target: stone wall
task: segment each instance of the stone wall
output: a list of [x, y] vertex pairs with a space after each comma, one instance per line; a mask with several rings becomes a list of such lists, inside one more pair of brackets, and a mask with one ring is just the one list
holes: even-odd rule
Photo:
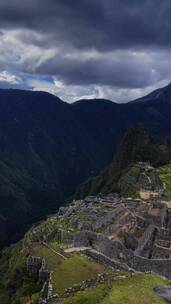
[[42, 262], [43, 258], [39, 257], [29, 256], [27, 259], [26, 264], [27, 270], [30, 275], [34, 275], [37, 276], [37, 280], [39, 275], [39, 270], [40, 270], [42, 266]]
[[49, 233], [49, 234], [45, 236], [44, 240], [45, 242], [56, 241], [60, 243], [72, 243], [74, 238], [74, 234], [71, 232], [69, 232], [60, 228], [56, 228], [56, 229]]
[[124, 208], [121, 204], [121, 206], [118, 206], [115, 210], [111, 212], [111, 211], [106, 214], [96, 221], [96, 223], [94, 223], [93, 228], [94, 231], [98, 230], [100, 228], [108, 223], [115, 221], [125, 212], [125, 206]]
[[51, 279], [51, 274], [46, 268], [46, 263], [45, 259], [41, 257], [37, 257], [29, 256], [26, 263], [28, 273], [31, 275], [36, 275], [37, 282], [38, 282], [41, 284], [42, 288], [40, 292], [40, 299], [39, 303], [42, 304], [48, 303], [46, 301], [52, 294], [52, 286], [51, 282], [52, 278]]
[[108, 239], [105, 235], [101, 234], [99, 234], [96, 239], [94, 243], [92, 244], [92, 248], [101, 253], [107, 256], [112, 259], [114, 258], [117, 259], [122, 259], [123, 261], [127, 259], [127, 255], [128, 257], [131, 253], [131, 251], [126, 249], [124, 245], [119, 241], [112, 241]]
[[154, 248], [153, 249], [153, 253], [152, 258], [155, 259], [169, 259], [171, 255], [171, 251], [170, 248], [159, 246], [155, 244]]
[[28, 273], [31, 275], [35, 275], [37, 279], [40, 283], [44, 283], [47, 279], [48, 281], [49, 273], [46, 268], [46, 262], [44, 258], [40, 257], [29, 256], [27, 259], [26, 265]]
[[92, 245], [96, 242], [97, 236], [97, 234], [93, 232], [87, 231], [81, 231], [83, 232], [79, 232], [75, 234], [73, 242], [74, 243], [74, 247], [85, 247], [94, 246]]
[[157, 233], [157, 228], [153, 225], [152, 224], [148, 226], [148, 227], [145, 231], [142, 237], [139, 241], [139, 243], [137, 249], [135, 251], [135, 255], [139, 255], [148, 258], [151, 254], [155, 238], [155, 237]]
[[[156, 199], [151, 200], [151, 201], [150, 201], [152, 205], [150, 210], [148, 211], [146, 215], [146, 219], [151, 219], [155, 225], [160, 226], [158, 227], [163, 227], [165, 224], [167, 220], [168, 215], [167, 211], [167, 207], [166, 204], [162, 203]], [[149, 212], [153, 210], [154, 209], [159, 209], [159, 214], [155, 215], [153, 215], [153, 214]], [[153, 201], [154, 200], [154, 203]]]
[[86, 249], [85, 254], [98, 262], [103, 264], [109, 267], [111, 267], [115, 269], [122, 269], [128, 271], [152, 272], [154, 272], [171, 279], [171, 259], [149, 259], [138, 256], [129, 256], [126, 262], [119, 262], [118, 260], [112, 259], [105, 255], [94, 250], [87, 250]]
[[86, 290], [91, 287], [95, 285], [97, 283], [102, 283], [108, 280], [110, 274], [106, 273], [99, 273], [97, 276], [91, 279], [86, 280], [79, 283], [80, 284], [75, 284], [71, 287], [65, 290], [64, 298], [66, 298], [72, 296], [77, 292]]
[[166, 240], [170, 241], [171, 239], [171, 231], [166, 229], [160, 229], [159, 234], [158, 232], [157, 238], [160, 240], [165, 240], [168, 241]]
[[107, 266], [107, 267], [111, 267], [115, 269], [122, 269], [126, 271], [129, 271], [130, 269], [127, 264], [123, 263], [120, 262], [114, 259], [111, 259], [103, 254], [98, 252], [94, 250], [90, 250], [88, 249], [84, 251], [85, 254], [91, 258], [99, 263], [100, 263]]
[[134, 256], [132, 260], [129, 261], [129, 266], [132, 267], [132, 268], [142, 272], [149, 272], [149, 271], [157, 273], [170, 279], [171, 279], [171, 259], [149, 259], [138, 256]]
[[46, 242], [48, 242], [52, 240], [56, 240], [59, 243], [71, 244], [76, 247], [78, 247], [82, 246], [86, 247], [90, 246], [93, 241], [95, 240], [96, 236], [96, 235], [94, 232], [88, 231], [75, 232], [75, 233], [63, 230], [64, 229], [58, 229], [52, 232], [54, 233], [50, 235], [46, 238]]
[[110, 235], [116, 232], [117, 231], [128, 231], [132, 229], [134, 227], [136, 223], [136, 219], [130, 211], [126, 210], [125, 209], [122, 215], [122, 216], [117, 219], [114, 224], [111, 225], [106, 228], [105, 233], [106, 235]]
[[168, 206], [164, 205], [161, 210], [161, 225], [163, 228], [165, 224], [166, 224], [168, 216], [167, 207]]

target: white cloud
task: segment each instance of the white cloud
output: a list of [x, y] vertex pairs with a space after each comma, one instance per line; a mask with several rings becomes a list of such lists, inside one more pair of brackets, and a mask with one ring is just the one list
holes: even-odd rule
[[[150, 92], [158, 87], [166, 85], [169, 81], [171, 67], [170, 52], [166, 50], [115, 50], [108, 52], [102, 52], [91, 49], [87, 50], [65, 49], [61, 46], [55, 47], [48, 47], [41, 43], [44, 38], [43, 34], [39, 34], [34, 31], [28, 30], [6, 30], [0, 32], [0, 87], [13, 87], [24, 88], [47, 91], [58, 96], [65, 101], [72, 102], [79, 99], [88, 98], [103, 98], [112, 100], [120, 103], [129, 101], [142, 96]], [[140, 83], [145, 81], [144, 87], [138, 89], [135, 85], [138, 79]], [[116, 83], [125, 84], [130, 83], [130, 88], [119, 87]], [[46, 80], [43, 76], [49, 74], [52, 80]], [[24, 73], [28, 74], [28, 77], [23, 78]]]
[[108, 86], [100, 86], [98, 87], [98, 91], [99, 93], [98, 98], [102, 98], [111, 100], [118, 103], [125, 103], [142, 97], [161, 87], [162, 87], [166, 86], [169, 82], [169, 79], [165, 79], [156, 83], [155, 85], [147, 86], [146, 88], [134, 89], [127, 89], [114, 87]]
[[41, 80], [40, 78], [35, 78], [29, 79], [26, 83], [27, 87], [35, 91], [45, 91], [55, 95], [62, 99], [64, 101], [71, 103], [80, 99], [91, 99], [98, 98], [107, 99], [119, 103], [123, 103], [142, 97], [147, 94], [160, 87], [167, 85], [169, 81], [169, 79], [160, 82], [155, 85], [149, 86], [145, 88], [137, 89], [128, 89], [120, 88], [109, 86], [103, 86], [93, 85], [89, 86], [75, 85], [68, 85], [56, 79], [57, 78], [53, 76], [52, 81]]
[[[41, 39], [42, 36], [33, 31], [25, 30], [26, 31], [20, 30], [6, 30], [1, 32], [0, 47], [1, 52], [0, 53], [0, 68], [12, 70], [20, 72], [30, 72], [30, 73], [34, 72], [36, 68], [40, 65], [56, 55], [57, 51], [56, 49], [52, 48], [51, 49], [42, 47], [37, 45], [34, 45], [34, 41], [33, 37], [36, 39]], [[30, 42], [29, 40], [28, 36], [30, 38]]]
[[87, 87], [82, 86], [68, 85], [64, 84], [62, 81], [58, 81], [55, 76], [52, 82], [50, 81], [43, 80], [36, 78], [29, 79], [26, 83], [28, 87], [35, 91], [45, 91], [55, 95], [62, 99], [64, 101], [66, 101], [70, 103], [80, 99], [85, 99], [98, 98], [99, 96], [99, 89], [93, 86], [85, 86]]
[[4, 70], [5, 71], [0, 72], [0, 82], [5, 83], [5, 82], [12, 85], [16, 85], [22, 82], [21, 78], [8, 72]]

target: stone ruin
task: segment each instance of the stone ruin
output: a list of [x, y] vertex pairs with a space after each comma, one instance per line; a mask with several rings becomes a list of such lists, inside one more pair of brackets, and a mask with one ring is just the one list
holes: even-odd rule
[[[120, 263], [136, 271], [152, 271], [171, 279], [171, 210], [167, 204], [167, 197], [164, 202], [162, 197], [153, 197], [147, 201], [128, 199], [122, 198], [114, 195], [106, 196], [102, 196], [98, 197], [89, 197], [82, 201], [75, 201], [72, 206], [66, 207], [63, 213], [62, 218], [68, 218], [69, 222], [75, 231], [66, 231], [62, 229], [58, 229], [56, 236], [59, 242], [68, 244], [71, 247], [86, 247], [89, 252], [92, 250], [94, 258], [103, 259], [97, 256], [101, 254], [106, 257], [106, 264], [108, 258], [109, 265], [113, 259], [112, 265]], [[59, 209], [59, 215], [61, 219], [61, 211]]]
[[[158, 195], [152, 196], [145, 200], [137, 199], [123, 198], [116, 194], [92, 196], [88, 197], [83, 200], [73, 201], [68, 207], [61, 207], [55, 217], [58, 223], [53, 230], [44, 232], [43, 237], [43, 242], [47, 244], [54, 241], [66, 246], [66, 250], [79, 252], [98, 262], [110, 267], [115, 270], [119, 268], [132, 273], [137, 271], [144, 272], [153, 272], [171, 279], [171, 206], [169, 196], [163, 191], [159, 191]], [[43, 283], [41, 303], [47, 303], [55, 299], [59, 299], [58, 295], [53, 295], [53, 287], [52, 276], [46, 268], [46, 263], [44, 259], [30, 256], [27, 261], [27, 268], [30, 273], [37, 275], [38, 281]], [[78, 285], [66, 291], [66, 294], [83, 287]], [[39, 239], [34, 233], [35, 241]], [[88, 286], [86, 281], [82, 286]], [[46, 290], [46, 294], [44, 296], [44, 290]], [[61, 223], [65, 223], [64, 227]]]

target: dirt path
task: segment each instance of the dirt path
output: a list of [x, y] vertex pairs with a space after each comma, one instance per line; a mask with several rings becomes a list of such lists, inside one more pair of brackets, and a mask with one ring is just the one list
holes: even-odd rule
[[91, 248], [89, 247], [70, 247], [72, 248], [68, 248], [63, 251], [66, 253], [81, 252], [86, 250]]
[[141, 199], [146, 200], [148, 200], [152, 195], [152, 197], [156, 197], [159, 196], [159, 192], [146, 190], [140, 190], [139, 194], [140, 194]]

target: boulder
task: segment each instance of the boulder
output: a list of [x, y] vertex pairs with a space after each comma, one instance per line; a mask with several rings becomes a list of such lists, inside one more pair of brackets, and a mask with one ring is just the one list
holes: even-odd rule
[[154, 290], [158, 295], [164, 299], [169, 303], [171, 303], [171, 286], [158, 286], [154, 288]]

